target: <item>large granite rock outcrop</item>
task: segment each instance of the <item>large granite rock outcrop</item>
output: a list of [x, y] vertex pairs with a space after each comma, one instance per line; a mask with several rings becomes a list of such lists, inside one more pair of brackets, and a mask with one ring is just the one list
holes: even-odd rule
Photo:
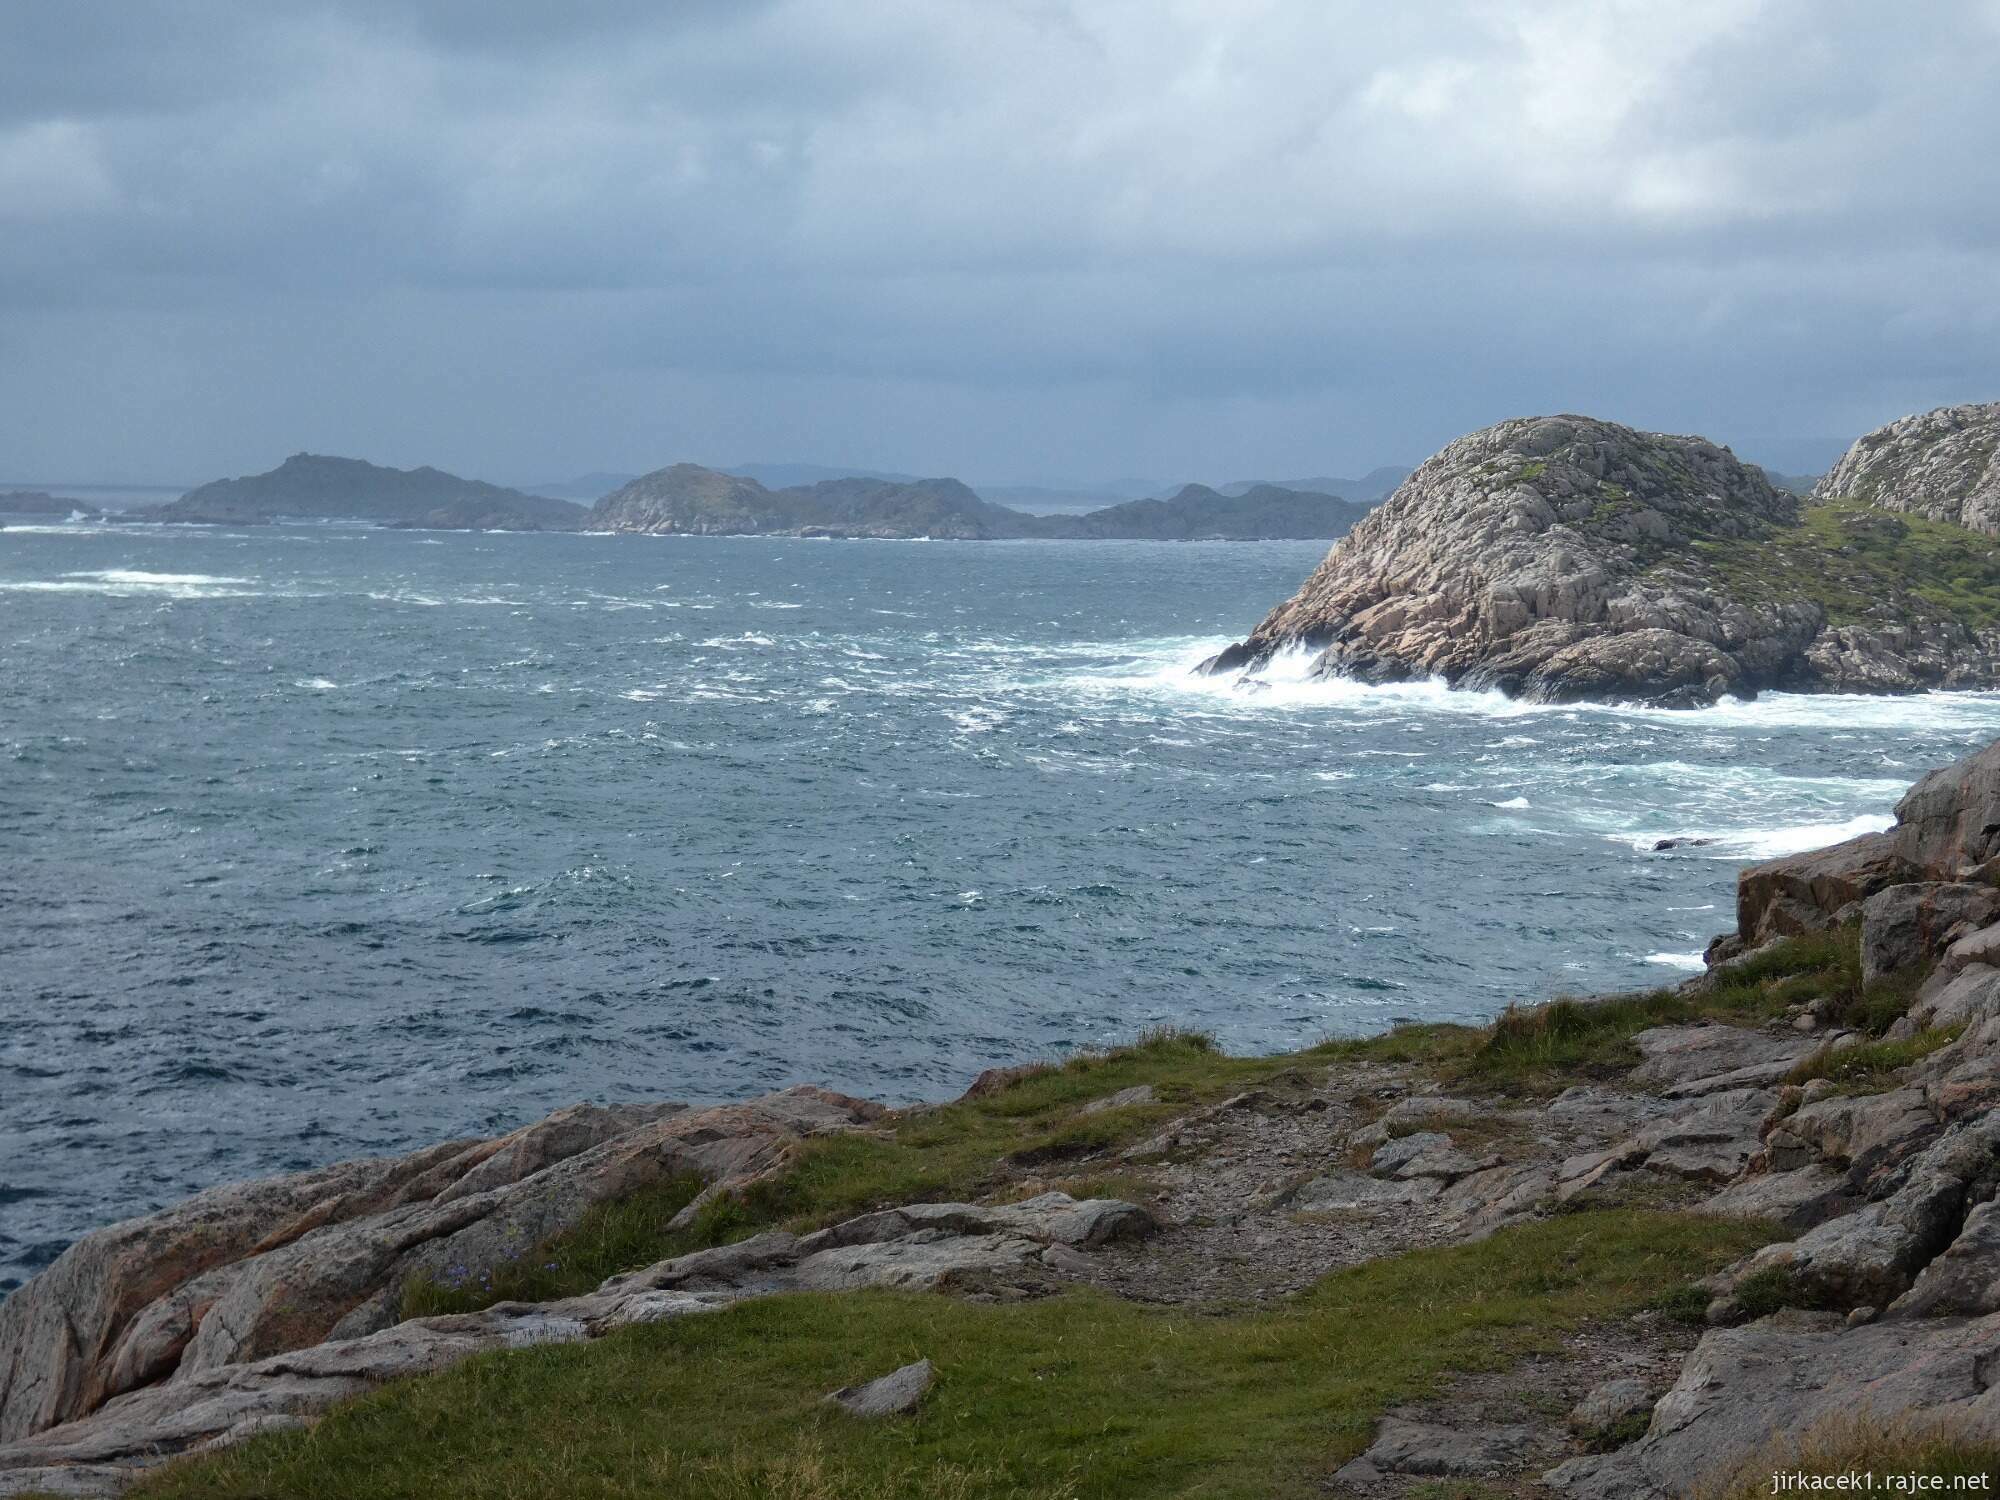
[[713, 1311], [745, 1299], [789, 1291], [833, 1291], [869, 1287], [936, 1289], [966, 1281], [1034, 1286], [1051, 1280], [1089, 1251], [1114, 1241], [1143, 1237], [1155, 1227], [1145, 1209], [1115, 1200], [1074, 1200], [1059, 1192], [1009, 1205], [934, 1204], [869, 1215], [805, 1236], [772, 1231], [737, 1244], [678, 1257], [606, 1282], [595, 1293], [540, 1304], [502, 1303], [480, 1312], [405, 1321], [359, 1337], [335, 1338], [256, 1359], [212, 1365], [117, 1396], [86, 1416], [0, 1444], [0, 1495], [48, 1492], [70, 1495], [114, 1495], [144, 1469], [179, 1455], [227, 1446], [264, 1432], [307, 1425], [330, 1408], [389, 1380], [440, 1371], [480, 1352], [591, 1340], [627, 1327]]
[[576, 1106], [498, 1139], [453, 1141], [405, 1157], [348, 1162], [305, 1173], [217, 1188], [170, 1208], [88, 1234], [0, 1306], [0, 1443], [84, 1416], [128, 1391], [339, 1339], [374, 1333], [394, 1325], [403, 1288], [412, 1277], [476, 1277], [579, 1221], [592, 1206], [689, 1173], [721, 1185], [744, 1183], [783, 1165], [800, 1140], [866, 1126], [882, 1113], [876, 1104], [802, 1087], [749, 1102], [696, 1111], [676, 1104], [607, 1108]]
[[[1934, 956], [1943, 942], [1967, 923], [1978, 926], [2000, 867], [2000, 741], [1951, 765], [1928, 773], [1896, 804], [1894, 827], [1822, 849], [1773, 860], [1745, 869], [1738, 881], [1738, 948], [1781, 936], [1823, 930], [1842, 921], [1864, 919], [1863, 903], [1896, 886], [1929, 884], [1933, 890], [1912, 890], [1877, 911], [1883, 943], [1895, 942], [1902, 963]], [[1878, 945], [1877, 969], [1890, 958]], [[1945, 886], [1978, 888], [1942, 891]]]
[[1908, 513], [2000, 536], [2000, 403], [1954, 405], [1894, 421], [1860, 438], [1817, 485], [1813, 498], [1826, 501], [1859, 500], [1874, 508]]
[[[1379, 682], [1426, 678], [1538, 700], [1631, 699], [1687, 707], [1766, 688], [1891, 692], [2000, 683], [2000, 634], [1925, 597], [1893, 562], [1897, 538], [1876, 531], [1905, 525], [1893, 513], [1840, 514], [1840, 524], [1860, 527], [1850, 542], [1803, 529], [1799, 497], [1773, 488], [1763, 471], [1700, 437], [1658, 435], [1579, 415], [1513, 419], [1462, 437], [1431, 458], [1337, 545], [1295, 595], [1272, 611], [1246, 639], [1203, 664], [1211, 672], [1254, 670], [1281, 650], [1311, 650], [1316, 674]], [[1837, 601], [1821, 588], [1828, 556], [1844, 557]], [[1940, 467], [1937, 485], [1955, 484], [1960, 464]], [[1843, 554], [1870, 554], [1854, 573]]]

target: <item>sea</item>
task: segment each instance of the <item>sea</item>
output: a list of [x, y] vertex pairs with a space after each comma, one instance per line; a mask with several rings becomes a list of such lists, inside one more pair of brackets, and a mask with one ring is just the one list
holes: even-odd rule
[[1523, 705], [1490, 694], [1314, 681], [1290, 658], [1247, 684], [1191, 670], [1294, 589], [1325, 550], [1316, 543], [918, 542], [430, 533], [315, 524], [225, 530], [52, 521], [0, 526], [0, 1288], [19, 1283], [81, 1233], [222, 1182], [508, 1129], [575, 1100], [722, 1100], [807, 1081], [897, 1102], [954, 1096], [982, 1067], [1106, 1045], [1163, 1023], [1204, 1029], [1242, 1052], [1294, 1047], [1416, 1018], [1477, 1022], [1516, 1002], [1678, 981], [1731, 916], [1740, 866], [1881, 827], [1913, 779], [2000, 734], [2000, 696], [1768, 696], [1697, 711]]

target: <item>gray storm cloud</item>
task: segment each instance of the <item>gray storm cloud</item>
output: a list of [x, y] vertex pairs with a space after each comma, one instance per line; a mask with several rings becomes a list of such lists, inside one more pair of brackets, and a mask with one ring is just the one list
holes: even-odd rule
[[1511, 413], [1571, 408], [1715, 437], [1767, 462], [1798, 467], [1880, 419], [1945, 401], [1996, 397], [2000, 3], [1938, 3], [1915, 13], [1838, 0], [1408, 5], [904, 0], [699, 4], [106, 3], [0, 2], [0, 478], [196, 479], [257, 469], [302, 446], [518, 480], [574, 470], [781, 456], [980, 476], [1248, 477], [1413, 461], [1455, 433]]

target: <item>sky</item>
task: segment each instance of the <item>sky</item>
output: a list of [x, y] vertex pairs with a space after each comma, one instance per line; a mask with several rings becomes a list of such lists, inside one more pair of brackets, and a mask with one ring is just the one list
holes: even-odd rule
[[785, 460], [1035, 482], [1279, 478], [1415, 463], [1454, 436], [1508, 416], [1567, 410], [1712, 438], [1774, 468], [1815, 470], [1872, 425], [1943, 403], [2000, 398], [2000, 0], [1646, 0], [673, 0], [154, 0], [0, 0], [0, 479], [179, 484], [261, 470], [302, 449], [525, 483], [590, 471]]

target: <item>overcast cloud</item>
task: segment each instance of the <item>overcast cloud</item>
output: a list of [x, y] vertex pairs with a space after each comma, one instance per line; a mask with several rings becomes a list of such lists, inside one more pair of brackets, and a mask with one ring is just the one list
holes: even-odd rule
[[981, 477], [1279, 477], [1415, 461], [1455, 434], [1511, 414], [1570, 409], [1714, 437], [1761, 461], [1797, 468], [1889, 416], [2000, 390], [2000, 0], [1711, 0], [1349, 4], [1315, 0], [569, 0], [563, 2], [0, 0], [0, 479], [187, 481], [262, 469], [302, 447], [517, 481], [670, 462], [799, 459]]

